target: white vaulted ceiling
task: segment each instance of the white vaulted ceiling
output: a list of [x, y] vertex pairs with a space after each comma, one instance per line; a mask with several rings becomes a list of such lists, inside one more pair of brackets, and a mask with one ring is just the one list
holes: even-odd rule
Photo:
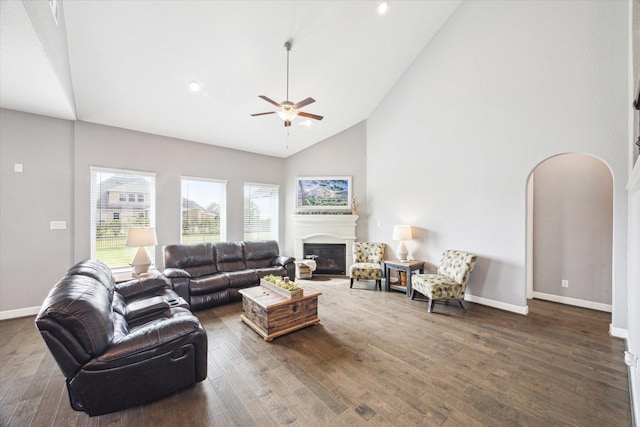
[[[388, 13], [382, 17], [376, 14], [377, 1], [58, 1], [69, 55], [43, 40], [49, 33], [40, 29], [43, 25], [42, 3], [37, 7], [30, 2], [2, 0], [2, 19], [0, 107], [86, 121], [280, 157], [286, 157], [366, 119], [457, 7], [460, 1], [391, 1]], [[250, 117], [251, 113], [273, 111], [273, 106], [257, 97], [263, 94], [279, 102], [286, 99], [286, 53], [283, 44], [291, 39], [289, 100], [296, 102], [311, 96], [317, 101], [302, 110], [324, 116], [324, 120], [300, 127], [300, 117], [287, 129], [276, 115]], [[193, 80], [200, 81], [204, 89], [196, 93], [188, 91], [188, 83]], [[60, 61], [60, 56], [66, 56], [67, 68]]]

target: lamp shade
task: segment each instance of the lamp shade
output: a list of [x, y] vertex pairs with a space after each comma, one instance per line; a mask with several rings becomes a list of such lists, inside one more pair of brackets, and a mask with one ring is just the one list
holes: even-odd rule
[[126, 246], [131, 247], [142, 247], [153, 246], [157, 245], [157, 239], [155, 227], [129, 227], [126, 243]]
[[394, 240], [398, 240], [402, 241], [406, 240], [410, 240], [412, 239], [412, 235], [411, 226], [409, 225], [395, 225], [393, 229], [393, 233], [392, 238]]

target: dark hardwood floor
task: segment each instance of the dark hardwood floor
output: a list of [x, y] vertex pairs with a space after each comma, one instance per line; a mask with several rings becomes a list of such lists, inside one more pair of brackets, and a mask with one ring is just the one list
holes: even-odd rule
[[535, 300], [530, 302], [530, 315], [523, 316], [470, 303], [466, 313], [456, 304], [436, 304], [435, 313], [428, 314], [426, 301], [411, 301], [401, 293], [373, 291], [373, 282], [357, 282], [352, 290], [345, 279], [299, 281], [324, 293], [319, 298], [321, 324], [265, 342], [239, 319], [241, 304], [237, 303], [196, 313], [206, 327], [209, 339], [208, 378], [195, 386], [148, 405], [93, 418], [70, 408], [64, 379], [33, 323], [33, 317], [0, 321], [0, 426], [267, 426], [276, 425], [321, 426], [329, 425], [522, 426], [631, 426], [627, 370], [623, 361], [624, 341], [607, 335], [611, 314]]

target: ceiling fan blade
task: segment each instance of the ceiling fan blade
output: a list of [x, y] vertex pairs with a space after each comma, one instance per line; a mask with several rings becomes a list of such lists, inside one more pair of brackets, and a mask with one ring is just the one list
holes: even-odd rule
[[268, 112], [260, 113], [251, 114], [251, 116], [258, 116], [271, 114], [275, 114], [277, 112], [273, 111], [272, 112]]
[[287, 127], [291, 126], [291, 121], [284, 121], [284, 126]]
[[283, 107], [282, 106], [282, 105], [274, 101], [266, 96], [262, 95], [259, 96], [259, 97], [268, 102], [274, 105], [279, 108]]
[[313, 98], [309, 97], [299, 102], [295, 104], [294, 104], [293, 108], [295, 109], [299, 109], [316, 101]]
[[309, 113], [298, 111], [298, 116], [304, 117], [317, 120], [322, 120], [323, 118], [323, 116], [321, 116]]

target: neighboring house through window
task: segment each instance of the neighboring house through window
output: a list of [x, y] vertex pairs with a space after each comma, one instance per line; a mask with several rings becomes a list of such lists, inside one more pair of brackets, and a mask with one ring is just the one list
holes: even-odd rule
[[244, 183], [244, 240], [278, 240], [278, 223], [279, 185], [251, 183]]
[[187, 177], [181, 177], [181, 243], [210, 242], [226, 241], [226, 181]]
[[[155, 226], [155, 174], [150, 173], [91, 167], [91, 257], [99, 259], [115, 270], [128, 268], [138, 248], [130, 248], [125, 245], [129, 226]], [[134, 201], [136, 195], [143, 195], [144, 203], [127, 203], [127, 194], [129, 202]], [[150, 247], [146, 250], [154, 261], [155, 248]]]

